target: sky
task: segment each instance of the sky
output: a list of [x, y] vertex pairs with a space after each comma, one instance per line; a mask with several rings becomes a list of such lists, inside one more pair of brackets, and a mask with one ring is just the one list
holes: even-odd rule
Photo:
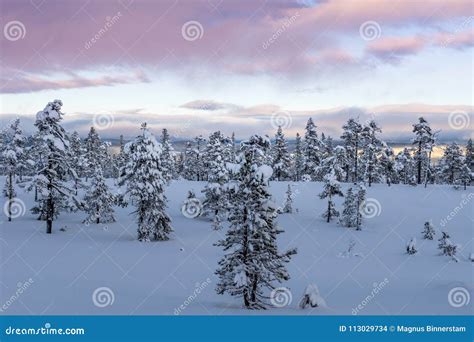
[[0, 20], [3, 30], [0, 40], [0, 124], [7, 125], [13, 118], [20, 117], [27, 131], [32, 130], [36, 113], [55, 98], [63, 100], [64, 127], [85, 134], [91, 125], [96, 125], [102, 137], [133, 136], [139, 132], [140, 123], [146, 120], [152, 129], [168, 128], [173, 137], [185, 139], [217, 130], [229, 134], [233, 131], [240, 140], [254, 134], [273, 134], [280, 124], [290, 140], [298, 132], [303, 133], [307, 117], [312, 117], [319, 130], [338, 139], [342, 124], [350, 117], [359, 117], [361, 121], [375, 119], [382, 127], [384, 139], [403, 142], [411, 137], [412, 124], [423, 115], [444, 140], [463, 140], [472, 136], [473, 89], [474, 3], [470, 0], [292, 0], [285, 1], [231, 0], [176, 1], [172, 0], [75, 0], [0, 0]]

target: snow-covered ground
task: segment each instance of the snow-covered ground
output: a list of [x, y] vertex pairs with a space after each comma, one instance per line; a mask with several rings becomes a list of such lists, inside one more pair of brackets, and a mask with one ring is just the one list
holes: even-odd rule
[[[63, 213], [54, 224], [52, 235], [45, 235], [45, 223], [36, 220], [29, 210], [33, 203], [33, 194], [19, 190], [18, 196], [26, 205], [26, 213], [9, 223], [2, 217], [0, 233], [0, 307], [4, 314], [160, 314], [304, 314], [326, 315], [339, 314], [380, 314], [384, 315], [411, 314], [471, 314], [474, 298], [465, 306], [467, 297], [473, 290], [473, 263], [468, 260], [473, 250], [473, 211], [474, 195], [471, 188], [466, 191], [456, 190], [449, 186], [414, 187], [401, 185], [387, 186], [379, 183], [368, 189], [367, 197], [375, 205], [374, 217], [365, 219], [362, 232], [342, 227], [335, 222], [328, 224], [320, 216], [328, 202], [317, 197], [322, 187], [322, 183], [292, 183], [295, 194], [294, 206], [298, 213], [280, 215], [278, 221], [285, 232], [278, 237], [281, 250], [297, 246], [298, 252], [287, 266], [292, 279], [280, 286], [289, 287], [287, 306], [262, 311], [249, 311], [242, 308], [242, 299], [215, 293], [217, 263], [223, 253], [214, 243], [224, 236], [224, 231], [212, 231], [210, 222], [203, 219], [188, 219], [181, 214], [181, 205], [189, 189], [199, 192], [205, 183], [175, 180], [166, 191], [169, 201], [168, 212], [173, 221], [174, 232], [170, 241], [143, 243], [137, 241], [132, 207], [116, 208], [117, 223], [102, 225], [83, 225], [84, 213]], [[308, 284], [316, 284], [328, 307], [302, 310], [297, 306]], [[441, 229], [450, 233], [452, 242], [460, 244], [457, 263], [438, 253], [437, 247]], [[271, 190], [277, 203], [283, 205], [288, 182], [271, 182]], [[425, 221], [431, 221], [438, 231], [434, 241], [423, 240], [421, 234]], [[406, 255], [405, 246], [411, 237], [416, 237], [418, 253], [412, 256]], [[356, 243], [351, 255], [343, 255], [352, 240]], [[342, 198], [336, 198], [337, 208], [341, 210]]]

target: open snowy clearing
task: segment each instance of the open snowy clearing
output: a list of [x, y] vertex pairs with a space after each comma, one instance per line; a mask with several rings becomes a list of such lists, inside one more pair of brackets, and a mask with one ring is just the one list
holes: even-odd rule
[[[38, 221], [29, 211], [33, 204], [33, 195], [18, 188], [18, 197], [25, 202], [26, 213], [8, 223], [3, 215], [0, 232], [0, 302], [4, 314], [138, 314], [152, 315], [195, 314], [304, 314], [326, 315], [341, 314], [380, 314], [384, 315], [411, 314], [472, 314], [472, 303], [458, 307], [447, 299], [451, 290], [458, 287], [473, 291], [473, 263], [468, 259], [473, 250], [473, 188], [464, 191], [443, 185], [421, 187], [375, 184], [367, 192], [367, 200], [374, 199], [374, 217], [364, 219], [362, 232], [342, 227], [334, 221], [328, 224], [321, 216], [328, 202], [317, 197], [323, 183], [291, 183], [295, 194], [294, 207], [298, 213], [279, 215], [278, 223], [286, 231], [278, 237], [280, 250], [296, 247], [298, 251], [287, 266], [292, 279], [280, 285], [290, 290], [282, 294], [286, 306], [257, 311], [244, 309], [240, 298], [215, 294], [216, 279], [214, 272], [224, 251], [212, 245], [224, 235], [224, 231], [212, 231], [210, 222], [202, 218], [188, 219], [181, 214], [181, 207], [188, 190], [194, 189], [198, 195], [205, 182], [173, 181], [166, 191], [168, 199], [168, 213], [172, 219], [174, 231], [169, 242], [138, 242], [132, 207], [116, 208], [116, 224], [83, 225], [84, 212], [62, 213], [54, 223], [52, 235], [45, 235], [45, 222]], [[303, 310], [297, 306], [308, 284], [316, 284], [327, 306]], [[441, 229], [450, 233], [452, 242], [459, 244], [458, 263], [445, 256], [440, 256], [437, 247]], [[283, 205], [288, 182], [271, 182], [270, 188], [278, 205]], [[438, 233], [433, 241], [423, 240], [421, 234], [425, 221], [431, 221]], [[405, 246], [412, 236], [418, 240], [418, 253], [412, 256], [406, 255]], [[356, 243], [351, 255], [343, 255], [352, 240]], [[340, 211], [343, 198], [336, 198], [337, 207]], [[349, 184], [341, 184], [344, 192]]]

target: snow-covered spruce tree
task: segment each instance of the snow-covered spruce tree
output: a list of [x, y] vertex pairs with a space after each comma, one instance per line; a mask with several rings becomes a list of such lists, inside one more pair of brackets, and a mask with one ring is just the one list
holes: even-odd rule
[[85, 223], [108, 223], [115, 222], [113, 206], [115, 202], [115, 197], [111, 192], [105, 181], [100, 165], [97, 165], [95, 169], [91, 184], [83, 199], [85, 211], [88, 215], [84, 222]]
[[352, 175], [352, 182], [357, 183], [359, 179], [358, 171], [359, 165], [358, 166], [359, 158], [359, 151], [361, 144], [363, 126], [354, 118], [350, 118], [347, 123], [343, 125], [343, 133], [341, 136], [348, 155], [349, 163], [347, 174], [348, 176], [347, 181], [349, 181], [349, 174]]
[[455, 187], [458, 188], [462, 186], [463, 186], [464, 190], [466, 190], [467, 186], [470, 185], [471, 179], [471, 171], [464, 159], [464, 162], [459, 172], [459, 176], [457, 180], [455, 182]]
[[173, 154], [174, 150], [171, 144], [169, 135], [168, 131], [165, 127], [162, 131], [161, 142], [162, 149], [161, 158], [162, 172], [165, 179], [168, 182], [174, 178], [175, 178], [175, 172], [176, 168]]
[[377, 134], [382, 132], [380, 128], [377, 125], [375, 121], [372, 120], [365, 125], [364, 125], [362, 133], [362, 143], [361, 166], [361, 174], [365, 183], [370, 187], [373, 182], [379, 182], [382, 176], [380, 166], [378, 162], [378, 157], [382, 148], [383, 144]]
[[228, 199], [225, 189], [225, 185], [229, 179], [229, 174], [226, 166], [226, 162], [223, 157], [224, 147], [224, 137], [218, 130], [210, 135], [206, 149], [206, 164], [208, 168], [208, 182], [203, 190], [205, 197], [203, 204], [203, 215], [213, 219], [213, 229], [220, 229], [226, 211], [229, 206]]
[[333, 196], [337, 195], [342, 197], [343, 194], [340, 188], [340, 184], [337, 180], [337, 178], [334, 171], [332, 171], [324, 176], [324, 186], [323, 190], [319, 195], [320, 199], [328, 198], [328, 205], [326, 210], [322, 216], [326, 219], [328, 223], [335, 217], [339, 217], [339, 213], [336, 209], [333, 200]]
[[301, 140], [301, 136], [298, 132], [296, 135], [295, 149], [294, 154], [294, 161], [293, 163], [294, 167], [293, 174], [293, 178], [296, 182], [301, 181], [303, 173], [304, 173], [304, 157], [302, 144]]
[[416, 185], [415, 164], [413, 159], [408, 148], [404, 148], [403, 150], [398, 153], [395, 159], [395, 169], [397, 172], [401, 183], [406, 184]]
[[449, 234], [443, 231], [442, 233], [442, 237], [438, 240], [439, 242], [438, 247], [440, 250], [442, 255], [448, 256], [452, 257], [455, 261], [459, 261], [458, 260], [456, 256], [457, 252], [457, 245], [451, 242]]
[[194, 167], [195, 167], [198, 177], [197, 175], [197, 180], [200, 181], [206, 181], [208, 176], [207, 168], [206, 163], [207, 162], [206, 157], [205, 149], [207, 145], [207, 140], [203, 137], [200, 135], [196, 137], [195, 136], [196, 149], [195, 149], [197, 153], [196, 156], [196, 163]]
[[355, 216], [355, 226], [356, 230], [361, 230], [362, 222], [362, 206], [365, 201], [366, 194], [366, 190], [365, 186], [361, 184], [357, 184], [355, 194], [355, 200], [357, 211], [356, 209]]
[[470, 168], [471, 172], [474, 172], [474, 151], [472, 139], [470, 138], [467, 143], [466, 145], [465, 152], [465, 161], [466, 165]]
[[321, 164], [316, 170], [319, 179], [324, 179], [324, 176], [332, 172], [333, 172], [336, 177], [336, 181], [340, 181], [344, 180], [346, 173], [347, 158], [347, 154], [345, 148], [341, 146], [337, 146], [333, 151], [333, 154], [328, 156], [322, 160]]
[[120, 172], [121, 176], [118, 182], [119, 185], [126, 185], [125, 200], [130, 200], [136, 206], [135, 214], [137, 218], [138, 228], [138, 241], [163, 240], [168, 240], [172, 230], [170, 217], [165, 212], [167, 200], [164, 193], [166, 181], [162, 172], [161, 160], [160, 155], [162, 150], [161, 146], [153, 135], [148, 129], [146, 123], [143, 123], [141, 127], [142, 133], [133, 140], [125, 145], [125, 152], [128, 157], [127, 163]]
[[325, 307], [326, 303], [324, 299], [320, 296], [319, 290], [316, 284], [311, 284], [306, 287], [303, 297], [299, 303], [299, 307], [302, 309], [309, 307], [315, 308], [316, 307]]
[[414, 238], [409, 239], [411, 240], [407, 243], [406, 250], [407, 254], [412, 255], [416, 254], [417, 253], [416, 244], [416, 238], [412, 237]]
[[295, 254], [297, 250], [290, 250], [284, 253], [279, 253], [277, 243], [277, 235], [282, 232], [275, 223], [276, 213], [276, 208], [271, 199], [271, 195], [268, 188], [268, 181], [272, 174], [271, 167], [259, 163], [269, 144], [269, 139], [258, 136], [253, 136], [247, 141], [242, 144], [243, 157], [238, 178], [238, 188], [233, 198], [229, 218], [230, 226], [226, 233], [225, 239], [219, 241], [216, 245], [222, 247], [227, 254], [219, 261], [219, 268], [216, 272], [219, 278], [216, 290], [220, 294], [228, 293], [233, 296], [243, 297], [245, 307], [249, 309], [265, 309], [267, 305], [264, 289], [274, 289], [274, 282], [281, 282], [290, 278], [284, 264], [290, 261], [291, 255]]
[[273, 145], [271, 150], [272, 158], [272, 166], [274, 173], [272, 178], [280, 181], [289, 179], [290, 175], [291, 167], [291, 161], [286, 140], [280, 125], [275, 136], [275, 141]]
[[85, 162], [83, 152], [83, 148], [81, 139], [78, 133], [75, 130], [70, 137], [70, 148], [69, 150], [71, 167], [74, 169], [78, 177], [76, 178], [74, 186], [76, 196], [77, 194], [80, 183], [80, 177], [84, 176]]
[[427, 169], [430, 164], [430, 160], [431, 152], [434, 146], [434, 135], [430, 126], [428, 122], [422, 117], [418, 118], [418, 123], [413, 124], [413, 133], [415, 133], [415, 137], [412, 142], [415, 147], [414, 161], [416, 166], [416, 174], [417, 184], [421, 184], [423, 180], [423, 176], [427, 174]]
[[286, 193], [286, 198], [284, 206], [282, 210], [283, 213], [293, 213], [293, 193], [292, 188], [290, 184], [288, 184], [288, 187]]
[[304, 175], [310, 176], [312, 180], [318, 180], [316, 172], [316, 168], [320, 165], [322, 154], [322, 144], [318, 137], [316, 130], [316, 126], [311, 118], [309, 118], [305, 130], [304, 143], [303, 147], [304, 161], [304, 166], [303, 171]]
[[89, 132], [83, 143], [84, 155], [83, 154], [84, 161], [83, 165], [84, 169], [84, 176], [86, 177], [86, 181], [93, 175], [96, 165], [100, 165], [103, 166], [105, 162], [106, 151], [105, 150], [105, 146], [95, 128], [91, 127]]
[[120, 135], [119, 142], [119, 152], [113, 156], [113, 169], [114, 167], [113, 177], [117, 179], [120, 177], [120, 171], [124, 166], [126, 164], [126, 160], [127, 158], [124, 149], [125, 143], [123, 135]]
[[10, 130], [6, 135], [4, 149], [2, 153], [2, 162], [4, 166], [4, 171], [6, 176], [6, 180], [4, 190], [4, 194], [8, 200], [7, 211], [8, 221], [12, 221], [12, 207], [16, 193], [14, 186], [15, 177], [21, 175], [23, 171], [27, 169], [28, 165], [31, 165], [31, 161], [27, 159], [27, 155], [25, 149], [26, 138], [23, 135], [20, 125], [20, 120], [16, 119], [10, 126]]
[[42, 145], [37, 149], [43, 152], [43, 161], [36, 164], [36, 174], [30, 187], [36, 187], [39, 195], [39, 201], [36, 207], [32, 208], [32, 212], [39, 214], [39, 219], [45, 220], [48, 234], [52, 234], [52, 223], [54, 218], [56, 218], [61, 210], [81, 207], [80, 203], [73, 194], [72, 186], [68, 184], [68, 180], [75, 182], [77, 175], [74, 169], [72, 169], [69, 158], [69, 140], [65, 130], [60, 123], [63, 116], [61, 109], [63, 104], [61, 100], [55, 100], [52, 102], [48, 103], [44, 110], [37, 113], [35, 125], [38, 130], [38, 134], [35, 143]]
[[436, 234], [435, 230], [433, 226], [430, 222], [426, 221], [424, 224], [424, 228], [422, 233], [424, 239], [433, 240]]
[[453, 143], [447, 146], [441, 159], [439, 163], [439, 175], [442, 181], [449, 184], [455, 185], [459, 183], [460, 178], [462, 169], [465, 164], [465, 160], [463, 155], [461, 149], [457, 143]]
[[359, 209], [357, 206], [357, 200], [354, 194], [352, 187], [350, 187], [344, 196], [343, 209], [339, 222], [342, 226], [347, 227], [353, 227], [356, 225], [357, 217]]
[[384, 142], [380, 154], [379, 163], [382, 176], [388, 186], [391, 186], [392, 183], [398, 182], [397, 172], [396, 174], [395, 167], [394, 154], [392, 149]]
[[198, 180], [199, 174], [196, 168], [198, 161], [198, 151], [193, 147], [192, 143], [188, 141], [186, 143], [184, 155], [182, 175], [184, 179], [189, 180]]

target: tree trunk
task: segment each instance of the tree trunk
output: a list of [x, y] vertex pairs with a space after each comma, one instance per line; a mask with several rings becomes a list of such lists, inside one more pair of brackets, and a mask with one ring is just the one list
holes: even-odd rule
[[421, 170], [422, 166], [421, 153], [421, 141], [419, 142], [418, 155], [418, 165], [417, 183], [420, 184], [421, 184]]
[[354, 163], [355, 167], [354, 170], [354, 184], [357, 184], [358, 178], [358, 135], [355, 142]]
[[329, 198], [328, 203], [328, 208], [327, 223], [331, 222], [330, 221], [331, 215], [331, 201]]
[[13, 179], [12, 172], [10, 172], [9, 175], [9, 181], [8, 188], [9, 186], [8, 193], [8, 220], [10, 223], [12, 219], [11, 216], [11, 211], [13, 196], [13, 182], [12, 184]]

